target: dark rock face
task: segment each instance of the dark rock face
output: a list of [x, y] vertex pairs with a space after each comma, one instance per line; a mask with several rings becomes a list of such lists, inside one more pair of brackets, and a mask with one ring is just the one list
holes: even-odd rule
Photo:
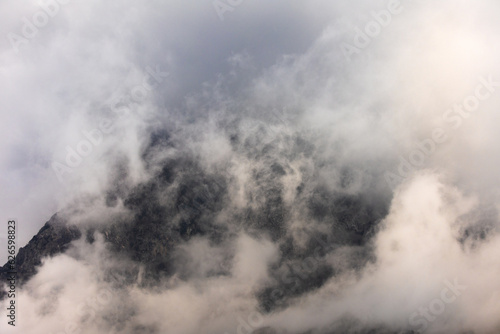
[[[20, 248], [16, 257], [17, 279], [18, 285], [21, 285], [31, 278], [36, 272], [37, 267], [41, 264], [42, 258], [52, 256], [64, 252], [72, 241], [80, 238], [82, 234], [78, 228], [74, 226], [68, 226], [56, 213], [40, 230], [29, 242], [26, 246]], [[3, 283], [7, 278], [7, 272], [9, 271], [8, 264], [0, 268], [0, 275]], [[1, 297], [4, 297], [4, 293], [0, 293]]]
[[[247, 206], [236, 209], [231, 205], [230, 188], [233, 176], [224, 168], [208, 171], [203, 168], [197, 158], [183, 152], [148, 167], [155, 171], [150, 179], [132, 187], [127, 186], [127, 162], [118, 163], [115, 181], [108, 191], [105, 202], [108, 207], [115, 207], [120, 200], [131, 214], [123, 221], [109, 221], [97, 227], [79, 227], [68, 225], [61, 215], [55, 214], [25, 247], [21, 248], [17, 257], [18, 281], [19, 287], [33, 276], [44, 257], [50, 257], [65, 252], [73, 241], [85, 236], [85, 241], [92, 245], [96, 232], [102, 234], [110, 251], [142, 266], [144, 272], [142, 284], [153, 286], [163, 277], [168, 277], [179, 272], [174, 260], [175, 248], [196, 236], [202, 236], [214, 244], [221, 244], [234, 237], [234, 230], [242, 230], [253, 235], [265, 235], [277, 245], [280, 251], [280, 260], [268, 269], [272, 281], [255, 293], [259, 303], [260, 313], [273, 312], [288, 306], [298, 297], [322, 286], [329, 279], [345, 269], [362, 268], [367, 261], [372, 261], [369, 250], [365, 249], [348, 260], [350, 268], [334, 268], [325, 260], [325, 256], [339, 247], [347, 245], [362, 246], [371, 238], [371, 232], [388, 210], [389, 199], [382, 196], [376, 203], [368, 196], [354, 195], [330, 190], [314, 180], [314, 170], [307, 175], [312, 181], [302, 182], [297, 188], [294, 203], [288, 205], [284, 199], [283, 177], [294, 172], [286, 162], [276, 162], [273, 155], [279, 155], [272, 143], [267, 143], [264, 150], [253, 149], [238, 153], [249, 159], [260, 160], [260, 167], [252, 169], [249, 182], [253, 184], [245, 192]], [[298, 246], [287, 229], [290, 219], [298, 213], [309, 225], [310, 229], [306, 245]], [[175, 145], [167, 133], [152, 136], [151, 142], [142, 155], [146, 163], [157, 153]], [[292, 142], [300, 143], [304, 153], [288, 156], [292, 160], [300, 156], [312, 156], [306, 141], [292, 138]], [[238, 228], [231, 229], [228, 223], [221, 224], [218, 218], [221, 214]], [[6, 278], [8, 266], [0, 267], [0, 276]], [[270, 328], [262, 328], [255, 333], [276, 333]], [[213, 275], [226, 275], [228, 270], [222, 270]], [[242, 145], [233, 148], [237, 151], [246, 148]], [[322, 233], [315, 228], [322, 225]]]

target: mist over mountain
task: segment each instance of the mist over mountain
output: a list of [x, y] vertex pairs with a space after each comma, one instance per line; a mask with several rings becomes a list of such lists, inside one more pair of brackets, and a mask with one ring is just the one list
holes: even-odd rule
[[[283, 1], [208, 1], [194, 4], [177, 1], [88, 1], [84, 3], [57, 0], [0, 3], [6, 36], [0, 43], [2, 119], [5, 141], [0, 142], [2, 176], [0, 210], [5, 221], [16, 217], [18, 232], [16, 299], [18, 314], [15, 327], [8, 324], [3, 310], [0, 333], [177, 333], [331, 334], [420, 333], [488, 334], [500, 331], [499, 186], [500, 137], [499, 132], [500, 87], [498, 2], [492, 1], [311, 1], [302, 4]], [[8, 308], [9, 263], [0, 268], [2, 283], [0, 309]], [[6, 242], [0, 238], [1, 260], [6, 263]]]

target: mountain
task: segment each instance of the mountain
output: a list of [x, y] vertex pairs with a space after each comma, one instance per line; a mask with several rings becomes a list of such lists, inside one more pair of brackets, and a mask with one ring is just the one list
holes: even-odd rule
[[[299, 245], [287, 227], [293, 216], [298, 214], [295, 208], [286, 203], [282, 179], [296, 173], [291, 166], [292, 161], [280, 162], [273, 158], [272, 151], [274, 145], [268, 145], [268, 151], [252, 158], [264, 162], [252, 172], [252, 178], [247, 181], [256, 187], [246, 195], [247, 201], [244, 206], [236, 207], [230, 194], [235, 178], [226, 170], [210, 170], [203, 168], [197, 157], [184, 154], [166, 159], [151, 167], [152, 178], [132, 186], [127, 180], [127, 166], [116, 168], [121, 171], [108, 190], [104, 201], [106, 209], [113, 210], [121, 206], [122, 215], [104, 218], [99, 222], [77, 224], [72, 222], [80, 212], [73, 208], [55, 214], [25, 246], [19, 249], [17, 259], [19, 288], [35, 275], [45, 259], [67, 252], [76, 241], [92, 246], [100, 236], [112, 257], [126, 259], [131, 266], [118, 269], [126, 276], [125, 284], [137, 284], [144, 289], [153, 289], [160, 286], [162, 281], [174, 277], [187, 281], [193, 279], [191, 272], [186, 269], [177, 251], [193, 240], [202, 238], [215, 247], [231, 249], [230, 245], [242, 231], [258, 238], [267, 237], [279, 250], [280, 258], [268, 268], [270, 280], [255, 292], [259, 311], [263, 314], [281, 310], [294, 303], [297, 298], [321, 287], [331, 278], [347, 270], [357, 270], [373, 260], [368, 244], [379, 221], [387, 214], [389, 199], [381, 197], [377, 198], [334, 191], [319, 183], [300, 183], [294, 190], [294, 203], [301, 208], [303, 216], [310, 220], [310, 228], [306, 231], [305, 244]], [[151, 136], [151, 140], [143, 155], [144, 162], [152, 161], [151, 155], [169, 149], [169, 135], [155, 133]], [[345, 264], [336, 267], [325, 261], [328, 253], [345, 246], [359, 247], [358, 251], [345, 260]], [[229, 250], [219, 268], [206, 273], [206, 277], [230, 277], [233, 255]], [[299, 151], [309, 147], [300, 140], [292, 140]], [[6, 264], [1, 268], [0, 275], [6, 279], [8, 269]], [[274, 333], [272, 329], [263, 328], [254, 333]], [[346, 171], [344, 175], [346, 188], [350, 174]], [[241, 142], [235, 149], [239, 150], [246, 145]], [[304, 265], [312, 260], [313, 266]], [[140, 270], [142, 279], [137, 279]], [[278, 288], [279, 296], [274, 293]]]
[[[17, 279], [18, 286], [21, 286], [33, 276], [36, 272], [37, 267], [41, 265], [43, 258], [54, 256], [63, 252], [67, 249], [71, 241], [75, 240], [81, 237], [81, 232], [77, 227], [73, 226], [67, 225], [65, 221], [60, 219], [56, 213], [51, 218], [29, 242], [26, 246], [20, 248], [16, 257]], [[0, 276], [3, 282], [7, 280], [9, 269], [9, 264], [7, 263], [2, 267], [0, 267]], [[1, 299], [5, 298], [5, 291], [0, 291]]]

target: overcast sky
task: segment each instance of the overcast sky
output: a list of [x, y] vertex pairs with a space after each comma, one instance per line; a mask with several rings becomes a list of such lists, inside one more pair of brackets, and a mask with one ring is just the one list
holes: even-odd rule
[[[158, 152], [152, 162], [190, 152], [208, 170], [229, 169], [234, 188], [258, 189], [262, 184], [252, 184], [249, 176], [263, 164], [264, 141], [280, 140], [268, 160], [293, 169], [282, 182], [285, 203], [296, 206], [297, 221], [286, 226], [291, 233], [307, 224], [294, 191], [304, 184], [306, 192], [320, 185], [329, 191], [390, 202], [389, 210], [370, 246], [379, 262], [363, 271], [362, 277], [343, 276], [329, 281], [325, 286], [280, 313], [266, 316], [265, 324], [291, 332], [330, 328], [332, 320], [345, 319], [331, 314], [375, 317], [374, 323], [391, 323], [395, 329], [408, 323], [409, 313], [430, 302], [443, 287], [443, 281], [459, 277], [472, 291], [450, 309], [465, 320], [434, 322], [435, 330], [493, 332], [498, 329], [498, 307], [488, 297], [500, 290], [497, 254], [500, 249], [497, 214], [499, 194], [500, 125], [499, 3], [493, 0], [470, 1], [361, 1], [284, 1], [207, 0], [194, 2], [175, 0], [74, 1], [68, 0], [21, 1], [0, 1], [0, 123], [3, 131], [0, 143], [0, 220], [17, 219], [19, 245], [25, 245], [53, 214], [67, 208], [83, 208], [95, 198], [104, 198], [118, 178], [120, 162], [127, 161], [127, 181], [133, 186], [151, 178], [142, 154], [153, 130], [166, 129], [177, 141], [176, 151]], [[268, 279], [266, 269], [279, 255], [273, 236], [257, 240], [243, 234], [235, 242], [238, 256], [231, 281], [200, 280], [201, 298], [192, 286], [177, 287], [151, 299], [139, 290], [131, 298], [147, 321], [161, 322], [161, 315], [152, 311], [165, 299], [178, 298], [186, 309], [201, 305], [192, 316], [201, 326], [219, 287], [228, 285], [227, 296], [244, 315], [256, 306], [244, 288]], [[33, 292], [49, 279], [50, 274], [68, 266], [86, 277], [92, 275], [70, 257], [56, 257], [33, 282]], [[456, 243], [465, 230], [482, 223], [484, 210], [493, 210], [495, 218], [486, 221], [488, 237], [467, 245]], [[186, 246], [187, 256], [203, 263], [203, 252], [214, 258], [225, 252], [197, 240]], [[168, 320], [158, 328], [177, 328], [180, 333], [197, 333], [199, 328]], [[243, 191], [233, 190], [230, 208], [235, 210], [246, 205]], [[287, 146], [287, 139], [299, 136], [312, 148], [297, 153], [296, 146]], [[205, 328], [207, 334], [227, 329], [225, 318]], [[231, 133], [247, 140], [237, 153], [231, 143]], [[345, 169], [352, 175], [349, 186], [342, 185]], [[95, 216], [79, 219], [96, 221], [101, 211], [90, 205]], [[57, 330], [59, 325], [44, 321], [47, 330]], [[77, 252], [98, 252], [80, 244]], [[420, 293], [419, 297], [408, 292], [408, 285]], [[264, 127], [266, 135], [260, 138], [258, 125]], [[321, 296], [335, 294], [336, 303]], [[0, 263], [6, 260], [6, 251], [1, 250]], [[85, 284], [73, 281], [72, 290]], [[332, 255], [331, 264], [341, 261]], [[387, 307], [377, 308], [382, 299]]]
[[[153, 1], [146, 4], [141, 2], [101, 3], [97, 1], [82, 3], [72, 1], [47, 7], [53, 16], [47, 16], [37, 1], [18, 2], [4, 1], [0, 4], [3, 13], [2, 38], [0, 42], [1, 58], [1, 122], [5, 139], [1, 143], [1, 210], [3, 219], [10, 217], [19, 219], [19, 237], [22, 244], [26, 243], [51, 215], [63, 207], [70, 198], [81, 191], [67, 177], [61, 184], [51, 165], [55, 162], [64, 162], [67, 146], [74, 148], [83, 139], [82, 132], [97, 129], [103, 109], [116, 100], [130, 96], [134, 87], [142, 84], [150, 69], [169, 74], [160, 82], [150, 79], [155, 86], [145, 97], [156, 107], [173, 110], [181, 108], [187, 96], [199, 93], [205, 84], [214, 84], [219, 76], [230, 73], [233, 59], [251, 60], [255, 73], [271, 66], [283, 56], [306, 52], [334, 14], [334, 9], [329, 6], [330, 14], [317, 9], [317, 3], [288, 5], [278, 1], [271, 3], [243, 3], [232, 10], [221, 12], [222, 21], [213, 3], [208, 1], [190, 5], [180, 1]], [[92, 169], [91, 163], [86, 161], [74, 172], [84, 174], [84, 169]], [[39, 27], [33, 26], [34, 16], [41, 22]], [[89, 172], [86, 177], [93, 178], [96, 174]], [[96, 180], [86, 179], [85, 183], [91, 184]], [[139, 98], [143, 90], [136, 89]]]

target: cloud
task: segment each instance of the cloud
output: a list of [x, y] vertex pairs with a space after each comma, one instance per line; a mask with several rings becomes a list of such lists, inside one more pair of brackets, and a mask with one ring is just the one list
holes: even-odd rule
[[[496, 254], [498, 245], [497, 170], [500, 150], [495, 109], [500, 105], [496, 3], [385, 1], [290, 4], [285, 1], [243, 2], [220, 18], [211, 1], [194, 5], [180, 2], [54, 2], [46, 24], [35, 21], [45, 10], [33, 0], [22, 4], [2, 3], [6, 34], [17, 34], [28, 41], [17, 48], [7, 38], [0, 42], [2, 119], [5, 141], [0, 142], [2, 184], [1, 211], [20, 222], [19, 242], [24, 245], [55, 210], [86, 233], [66, 253], [45, 259], [37, 274], [20, 290], [19, 326], [24, 333], [48, 332], [115, 333], [222, 333], [249, 332], [267, 327], [286, 333], [311, 333], [415, 330], [488, 333], [498, 331]], [[32, 24], [38, 32], [25, 37]], [[356, 52], [345, 54], [346, 45]], [[1, 323], [2, 332], [12, 330]]]

